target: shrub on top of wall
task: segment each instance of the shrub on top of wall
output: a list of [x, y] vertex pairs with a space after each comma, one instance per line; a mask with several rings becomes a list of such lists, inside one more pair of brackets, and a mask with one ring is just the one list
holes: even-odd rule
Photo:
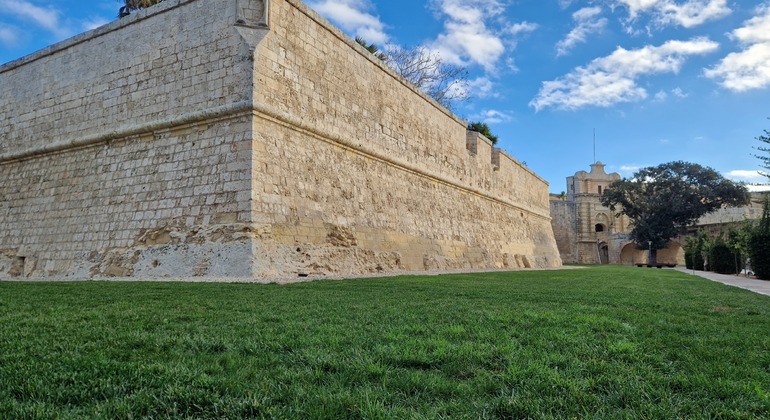
[[496, 145], [498, 141], [498, 137], [492, 133], [490, 128], [487, 123], [478, 121], [480, 122], [470, 122], [468, 125], [468, 130], [475, 131], [480, 133], [490, 140], [493, 145]]

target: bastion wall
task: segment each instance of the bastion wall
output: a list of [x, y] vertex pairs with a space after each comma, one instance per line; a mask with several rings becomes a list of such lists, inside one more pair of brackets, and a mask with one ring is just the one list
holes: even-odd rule
[[553, 267], [561, 264], [550, 223], [547, 184], [515, 159], [495, 148], [480, 134], [466, 131], [465, 124], [394, 74], [386, 66], [298, 0], [170, 0], [0, 67], [0, 278], [183, 277], [268, 279], [428, 270]]

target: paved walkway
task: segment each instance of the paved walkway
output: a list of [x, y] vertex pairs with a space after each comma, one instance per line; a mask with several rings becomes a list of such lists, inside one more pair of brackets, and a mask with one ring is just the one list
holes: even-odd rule
[[675, 269], [684, 273], [695, 275], [714, 281], [733, 286], [745, 289], [761, 294], [770, 296], [770, 281], [753, 279], [740, 276], [719, 274], [718, 273], [702, 271], [696, 271], [677, 266]]

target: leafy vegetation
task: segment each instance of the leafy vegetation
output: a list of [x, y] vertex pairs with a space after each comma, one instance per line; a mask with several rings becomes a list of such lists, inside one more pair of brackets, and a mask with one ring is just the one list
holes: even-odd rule
[[770, 298], [673, 271], [607, 266], [572, 270], [403, 277], [284, 285], [86, 282], [72, 283], [0, 283], [0, 418], [120, 418], [143, 417], [235, 418], [254, 417], [293, 418], [498, 418], [591, 417], [618, 418], [767, 418], [770, 414]]
[[691, 257], [692, 266], [687, 265], [687, 267], [695, 270], [702, 271], [706, 269], [706, 256], [708, 255], [712, 240], [708, 233], [704, 230], [698, 232], [696, 237], [687, 238], [685, 244], [685, 254], [689, 253]]
[[763, 206], [763, 215], [758, 226], [753, 232], [750, 237], [749, 246], [751, 254], [751, 266], [756, 276], [761, 279], [770, 280], [770, 196], [766, 196]]
[[[770, 147], [760, 146], [755, 148], [764, 153], [768, 154], [767, 156], [763, 155], [754, 155], [763, 163], [760, 165], [768, 171], [761, 173], [770, 179]], [[764, 129], [764, 135], [759, 136], [755, 139], [770, 146], [770, 131]]]
[[746, 220], [736, 225], [731, 225], [728, 231], [727, 243], [737, 258], [737, 272], [740, 272], [748, 267], [748, 260], [750, 256], [750, 239], [754, 229], [754, 223], [750, 220]]
[[683, 250], [684, 248], [685, 265], [687, 269], [694, 270], [695, 268], [695, 257], [696, 253], [697, 241], [696, 237], [691, 236], [686, 238], [685, 239]]
[[492, 142], [493, 145], [496, 145], [498, 141], [498, 137], [492, 133], [490, 128], [487, 123], [483, 122], [470, 122], [468, 125], [468, 130], [479, 132]]
[[716, 273], [725, 274], [736, 274], [736, 256], [727, 244], [722, 236], [718, 236], [714, 241], [709, 251], [709, 259], [710, 269]]
[[369, 43], [363, 38], [357, 36], [355, 38], [355, 42], [360, 45], [377, 58], [384, 61], [387, 60], [387, 55], [382, 51], [380, 49], [377, 45], [373, 43]]
[[164, 0], [119, 0], [120, 3], [125, 4], [119, 10], [119, 17], [124, 17], [129, 15], [133, 12], [137, 11], [141, 9], [149, 7], [159, 3]]
[[684, 231], [687, 226], [691, 225], [704, 215], [725, 206], [740, 206], [748, 203], [749, 196], [746, 188], [723, 177], [713, 169], [688, 162], [677, 161], [640, 169], [630, 179], [626, 178], [614, 182], [605, 191], [602, 197], [602, 204], [631, 218], [633, 225], [630, 235], [633, 241], [642, 247], [651, 248], [650, 263], [656, 264], [657, 250], [666, 247], [671, 239]]

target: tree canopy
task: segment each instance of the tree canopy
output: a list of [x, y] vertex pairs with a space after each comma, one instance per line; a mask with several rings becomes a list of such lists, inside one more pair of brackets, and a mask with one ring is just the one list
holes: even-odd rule
[[162, 2], [164, 0], [119, 0], [119, 2], [125, 4], [119, 10], [119, 17], [123, 17], [127, 16], [131, 13], [140, 9], [149, 7], [158, 3]]
[[496, 145], [498, 141], [498, 137], [492, 133], [490, 128], [487, 123], [483, 122], [470, 122], [468, 125], [468, 129], [474, 131], [479, 132], [492, 142], [493, 145]]
[[[759, 155], [754, 155], [762, 162], [761, 166], [766, 169], [766, 172], [761, 172], [762, 174], [770, 179], [770, 147], [759, 146], [755, 148], [760, 151], [768, 154], [767, 156]], [[770, 145], [770, 130], [764, 130], [764, 135], [758, 136], [756, 139], [766, 144]]]
[[656, 250], [665, 248], [671, 239], [681, 233], [686, 227], [695, 223], [699, 218], [724, 206], [739, 206], [747, 204], [749, 199], [747, 188], [723, 177], [713, 169], [696, 164], [680, 161], [676, 161], [638, 170], [631, 179], [625, 178], [614, 182], [605, 191], [601, 200], [603, 205], [620, 214], [625, 214], [633, 220], [633, 227], [630, 234], [633, 241], [645, 249], [649, 247], [651, 251], [650, 262], [655, 263]]
[[749, 245], [751, 257], [751, 266], [757, 278], [765, 280], [770, 280], [770, 197], [766, 196], [763, 205], [763, 214], [759, 224], [751, 234], [749, 241]]
[[382, 51], [380, 49], [377, 45], [373, 43], [369, 43], [364, 39], [358, 36], [356, 36], [354, 41], [360, 45], [372, 54], [379, 59], [384, 61], [387, 60], [387, 55]]

